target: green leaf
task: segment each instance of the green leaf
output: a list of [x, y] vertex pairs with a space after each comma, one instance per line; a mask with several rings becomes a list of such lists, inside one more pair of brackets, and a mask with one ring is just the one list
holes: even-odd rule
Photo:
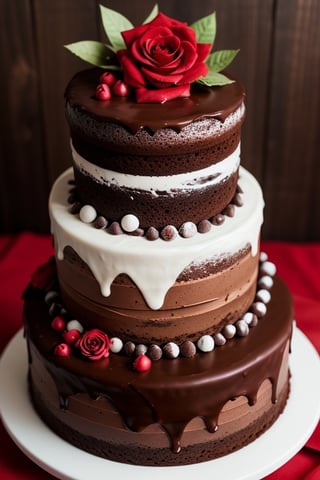
[[239, 49], [235, 50], [222, 50], [211, 53], [208, 57], [206, 63], [211, 71], [219, 72], [225, 69], [234, 59], [238, 53]]
[[209, 70], [208, 74], [204, 77], [201, 78], [197, 80], [197, 84], [198, 83], [208, 86], [224, 86], [235, 82], [224, 75], [215, 71], [211, 71]]
[[65, 45], [65, 47], [74, 54], [79, 57], [83, 60], [89, 63], [102, 68], [119, 69], [119, 68], [115, 63], [115, 57], [112, 48], [100, 42], [94, 41], [88, 40], [90, 41], [81, 41]]
[[158, 4], [155, 4], [152, 10], [143, 23], [144, 24], [146, 24], [152, 21], [158, 14], [159, 13]]
[[126, 47], [122, 36], [121, 32], [134, 28], [132, 24], [126, 17], [119, 13], [100, 4], [100, 10], [101, 14], [102, 22], [105, 32], [109, 39], [112, 45], [116, 51]]
[[213, 44], [215, 40], [216, 32], [216, 13], [214, 12], [209, 15], [198, 20], [189, 26], [195, 30], [196, 34], [197, 42], [200, 43], [206, 43]]

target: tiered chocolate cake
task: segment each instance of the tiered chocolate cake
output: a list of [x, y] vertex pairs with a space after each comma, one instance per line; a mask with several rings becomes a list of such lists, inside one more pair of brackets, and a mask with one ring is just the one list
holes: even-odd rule
[[[153, 21], [123, 34], [127, 48], [117, 51], [122, 73], [104, 73], [98, 68], [82, 71], [72, 79], [66, 90], [66, 115], [70, 127], [73, 167], [61, 175], [52, 188], [49, 206], [56, 256], [36, 272], [25, 294], [25, 327], [30, 359], [29, 382], [33, 404], [46, 423], [67, 441], [91, 453], [116, 461], [145, 465], [179, 465], [209, 460], [229, 453], [253, 441], [273, 424], [284, 408], [289, 392], [288, 360], [292, 325], [292, 302], [286, 287], [276, 274], [275, 266], [258, 250], [264, 205], [260, 187], [252, 175], [240, 166], [240, 133], [244, 115], [244, 90], [239, 82], [217, 73], [218, 85], [212, 81], [213, 62], [205, 45], [195, 41], [190, 27], [159, 14]], [[148, 59], [146, 66], [141, 65], [143, 51]], [[168, 80], [175, 78], [174, 85], [163, 83]]]

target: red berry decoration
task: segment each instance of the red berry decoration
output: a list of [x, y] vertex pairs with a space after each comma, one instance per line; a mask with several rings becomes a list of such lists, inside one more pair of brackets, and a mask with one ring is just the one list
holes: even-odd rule
[[110, 100], [111, 96], [111, 93], [110, 88], [107, 84], [103, 83], [101, 84], [99, 84], [96, 88], [96, 98], [103, 101]]
[[112, 93], [116, 96], [122, 97], [124, 96], [128, 96], [130, 92], [129, 86], [125, 82], [121, 80], [117, 80], [115, 84], [113, 85], [112, 89]]
[[51, 325], [52, 329], [58, 331], [63, 331], [65, 328], [66, 323], [63, 317], [59, 316], [55, 316], [51, 323]]
[[61, 357], [68, 357], [71, 353], [71, 346], [65, 343], [60, 343], [55, 347], [54, 352], [55, 355]]
[[116, 78], [112, 72], [105, 72], [100, 76], [99, 81], [100, 83], [112, 86], [116, 83], [117, 79]]
[[143, 372], [147, 371], [151, 368], [152, 362], [150, 358], [146, 355], [145, 354], [141, 354], [135, 359], [134, 364], [134, 369], [139, 372]]
[[81, 334], [80, 334], [79, 330], [73, 329], [66, 331], [62, 334], [64, 341], [69, 345], [73, 344], [74, 343], [79, 339]]

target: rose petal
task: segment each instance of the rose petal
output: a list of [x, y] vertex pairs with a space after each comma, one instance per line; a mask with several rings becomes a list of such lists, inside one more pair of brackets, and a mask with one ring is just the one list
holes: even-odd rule
[[182, 74], [176, 75], [171, 74], [171, 75], [166, 74], [162, 75], [159, 73], [151, 71], [145, 68], [141, 69], [145, 77], [150, 83], [156, 87], [160, 88], [164, 88], [170, 86], [178, 84], [183, 79], [183, 75]]
[[130, 55], [127, 50], [122, 50], [118, 51], [118, 60], [122, 65], [124, 72], [124, 81], [133, 87], [138, 88], [146, 85], [146, 81], [140, 70], [135, 63], [134, 59]]
[[158, 89], [159, 90], [153, 89], [140, 88], [136, 90], [136, 99], [138, 103], [165, 103], [166, 101], [181, 97], [186, 97], [190, 96], [190, 85], [180, 85], [180, 86]]
[[211, 44], [199, 43], [198, 42], [197, 47], [198, 61], [201, 62], [205, 61], [207, 58], [211, 50], [212, 46]]
[[200, 64], [195, 64], [183, 77], [180, 83], [180, 84], [185, 83], [191, 83], [197, 79], [206, 75], [208, 71], [208, 67], [206, 64], [202, 63]]

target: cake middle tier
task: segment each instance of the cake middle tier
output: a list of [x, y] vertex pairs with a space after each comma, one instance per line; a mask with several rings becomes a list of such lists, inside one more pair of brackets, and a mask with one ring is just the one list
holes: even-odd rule
[[239, 181], [243, 194], [243, 207], [236, 207], [234, 217], [225, 217], [224, 224], [213, 226], [208, 233], [197, 233], [191, 238], [178, 237], [169, 242], [159, 238], [153, 241], [127, 234], [113, 235], [104, 230], [97, 230], [92, 225], [81, 222], [78, 216], [72, 214], [67, 200], [72, 174], [71, 169], [62, 175], [53, 187], [49, 203], [52, 227], [57, 255], [57, 267], [62, 299], [69, 313], [79, 319], [86, 327], [97, 326], [115, 336], [138, 342], [160, 344], [170, 340], [180, 343], [186, 340], [195, 340], [204, 334], [215, 334], [227, 324], [236, 322], [248, 309], [255, 296], [258, 270], [258, 258], [260, 230], [263, 217], [263, 199], [260, 187], [252, 175], [241, 167]]

